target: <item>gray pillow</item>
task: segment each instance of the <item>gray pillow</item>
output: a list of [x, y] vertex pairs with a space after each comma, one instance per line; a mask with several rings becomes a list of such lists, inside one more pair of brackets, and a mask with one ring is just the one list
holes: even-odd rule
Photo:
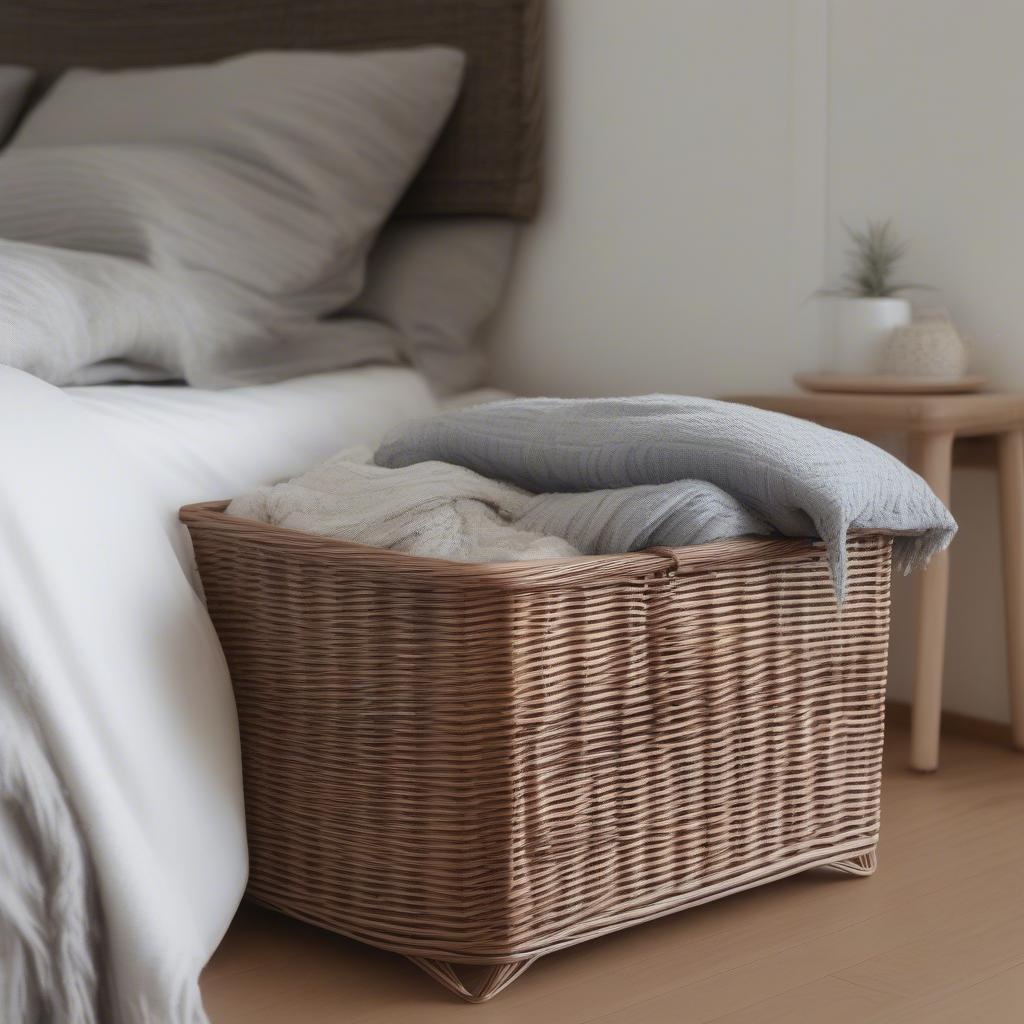
[[462, 218], [399, 220], [386, 226], [368, 257], [365, 289], [357, 300], [336, 316], [319, 321], [282, 324], [239, 347], [223, 346], [204, 358], [204, 380], [212, 386], [234, 386], [264, 383], [371, 362], [409, 362], [423, 374], [441, 397], [466, 391], [479, 383], [486, 364], [478, 342], [482, 326], [494, 311], [502, 295], [514, 251], [518, 227], [504, 218]]
[[14, 65], [0, 65], [0, 144], [4, 141], [23, 105], [28, 91], [35, 77], [33, 70], [26, 67]]
[[138, 261], [0, 239], [0, 364], [13, 366], [55, 384], [99, 383], [111, 380], [145, 380], [187, 377], [194, 353], [215, 338], [223, 339], [255, 329], [219, 312], [218, 305], [204, 303], [195, 293]]
[[[152, 267], [212, 310], [210, 321], [235, 324], [236, 329], [182, 355], [171, 338], [156, 350], [168, 368], [185, 366], [188, 381], [215, 387], [235, 383], [250, 347], [257, 364], [279, 364], [290, 338], [324, 356], [330, 350], [316, 319], [345, 305], [362, 290], [366, 256], [375, 235], [431, 147], [458, 93], [464, 58], [456, 51], [441, 46], [358, 54], [275, 52], [252, 54], [210, 65], [137, 71], [68, 73], [26, 120], [0, 161], [0, 238], [135, 260]], [[332, 369], [354, 361], [340, 345]], [[65, 364], [66, 377], [72, 380], [82, 367]]]
[[366, 288], [340, 321], [346, 330], [361, 331], [359, 318], [373, 319], [394, 329], [402, 355], [427, 377], [437, 394], [448, 395], [477, 386], [484, 372], [484, 357], [477, 343], [481, 328], [495, 310], [502, 295], [514, 252], [518, 227], [506, 219], [477, 217], [395, 222], [384, 230], [369, 257]]

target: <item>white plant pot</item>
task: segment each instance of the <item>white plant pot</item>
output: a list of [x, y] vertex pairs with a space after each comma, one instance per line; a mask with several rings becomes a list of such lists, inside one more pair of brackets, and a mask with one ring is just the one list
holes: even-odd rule
[[830, 298], [832, 351], [831, 365], [825, 368], [832, 372], [855, 375], [880, 373], [883, 369], [887, 342], [893, 329], [911, 323], [912, 309], [909, 301], [897, 298]]

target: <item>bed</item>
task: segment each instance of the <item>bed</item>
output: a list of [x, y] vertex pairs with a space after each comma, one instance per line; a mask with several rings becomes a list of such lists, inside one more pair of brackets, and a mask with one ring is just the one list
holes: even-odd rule
[[[224, 659], [203, 604], [185, 531], [175, 517], [181, 504], [240, 491], [294, 473], [347, 444], [370, 443], [394, 424], [437, 408], [423, 376], [404, 366], [373, 366], [215, 392], [179, 385], [122, 384], [59, 388], [19, 370], [0, 366], [0, 580], [0, 850], [9, 869], [0, 880], [0, 951], [5, 973], [0, 1016], [13, 1023], [26, 1013], [67, 1021], [204, 1022], [198, 974], [224, 933], [245, 888], [246, 856], [235, 711]], [[67, 0], [7, 5], [0, 12], [0, 60], [31, 65], [41, 72], [39, 93], [67, 66], [116, 67], [191, 63], [262, 48], [366, 49], [441, 42], [465, 51], [468, 63], [460, 98], [441, 138], [396, 211], [403, 218], [478, 215], [528, 219], [538, 207], [540, 157], [540, 3], [536, 0], [267, 0], [167, 4], [161, 0]]]

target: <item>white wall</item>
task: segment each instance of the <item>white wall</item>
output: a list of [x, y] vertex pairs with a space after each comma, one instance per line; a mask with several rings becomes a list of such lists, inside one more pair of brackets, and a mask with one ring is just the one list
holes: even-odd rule
[[519, 260], [520, 271], [495, 336], [496, 380], [522, 391], [573, 394], [644, 392], [655, 388], [694, 392], [785, 384], [798, 353], [790, 329], [792, 131], [791, 120], [791, 20], [786, 0], [552, 0], [549, 165], [543, 217], [530, 231]]
[[[600, 394], [664, 390], [708, 394], [789, 387], [792, 372], [815, 365], [821, 338], [817, 309], [804, 298], [842, 270], [842, 222], [891, 215], [912, 244], [906, 274], [934, 285], [958, 322], [979, 340], [974, 364], [1004, 387], [1024, 387], [1024, 102], [1024, 3], [1019, 0], [552, 0], [549, 172], [544, 214], [526, 233], [517, 276], [492, 336], [495, 383], [527, 393]], [[1006, 718], [994, 487], [984, 471], [964, 471], [955, 476], [953, 503], [963, 531], [954, 548], [946, 705], [997, 720]], [[906, 586], [897, 586], [891, 688], [896, 697], [909, 696], [910, 610]]]
[[[924, 301], [940, 301], [976, 340], [974, 363], [1002, 389], [1024, 389], [1024, 64], [1021, 58], [1024, 6], [1019, 0], [835, 0], [830, 4], [828, 175], [828, 265], [832, 277], [841, 269], [844, 246], [840, 221], [892, 215], [912, 245], [906, 263], [907, 276], [939, 289]], [[945, 705], [953, 709], [1001, 721], [1007, 718], [996, 494], [992, 473], [974, 470], [955, 474], [952, 508], [962, 528], [951, 554], [951, 593]], [[910, 643], [906, 628], [894, 631], [891, 688], [896, 696], [909, 696]], [[910, 624], [906, 586], [898, 592], [896, 625]]]
[[841, 265], [843, 242], [839, 221], [891, 214], [912, 244], [905, 267], [908, 277], [936, 286], [939, 299], [978, 340], [975, 364], [1006, 388], [1024, 388], [1024, 58], [1024, 4], [1019, 0], [833, 0], [830, 18], [829, 223], [833, 228], [828, 258], [833, 274]]

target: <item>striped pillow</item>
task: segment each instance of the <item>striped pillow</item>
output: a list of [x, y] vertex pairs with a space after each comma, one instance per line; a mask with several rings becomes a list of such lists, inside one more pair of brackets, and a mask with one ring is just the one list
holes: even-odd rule
[[[27, 119], [0, 160], [0, 239], [139, 261], [212, 308], [210, 321], [244, 323], [248, 327], [200, 348], [212, 358], [225, 347], [238, 365], [258, 323], [278, 337], [306, 335], [308, 323], [349, 303], [362, 289], [367, 254], [378, 230], [428, 152], [457, 95], [464, 59], [456, 50], [428, 47], [360, 54], [262, 52], [203, 66], [135, 71], [68, 73]], [[174, 350], [166, 353], [167, 370], [185, 365], [190, 382], [219, 384], [194, 348], [186, 361]]]

